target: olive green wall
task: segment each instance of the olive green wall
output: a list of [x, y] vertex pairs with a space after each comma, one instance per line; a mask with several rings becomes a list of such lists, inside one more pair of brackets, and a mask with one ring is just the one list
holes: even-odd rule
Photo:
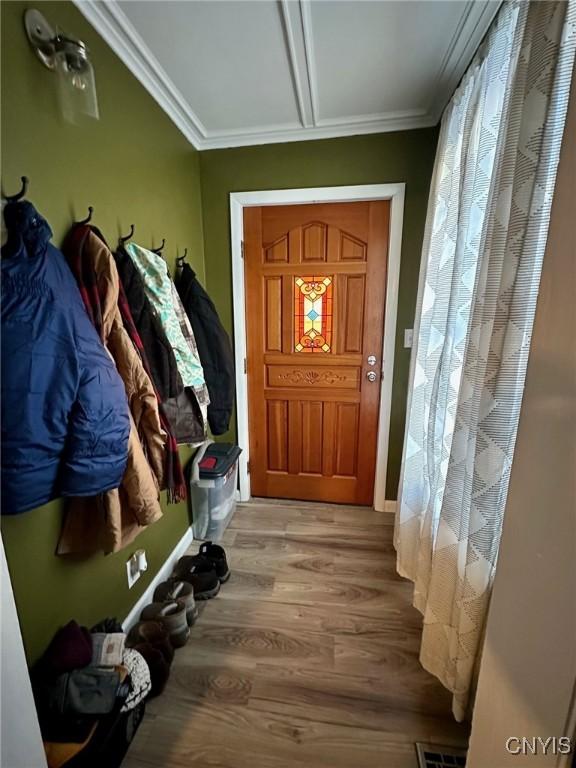
[[405, 182], [406, 192], [402, 247], [399, 300], [387, 484], [387, 499], [396, 499], [403, 440], [407, 386], [410, 354], [403, 346], [403, 330], [412, 327], [417, 289], [422, 240], [430, 181], [438, 133], [435, 128], [366, 136], [209, 151], [200, 153], [206, 275], [208, 289], [228, 329], [232, 329], [232, 294], [230, 248], [229, 192], [290, 188]]
[[[56, 76], [43, 67], [27, 44], [22, 19], [27, 3], [2, 2], [2, 181], [7, 194], [19, 189], [19, 177], [24, 174], [30, 177], [29, 198], [50, 223], [58, 245], [73, 220], [87, 215], [87, 205], [94, 205], [94, 221], [111, 243], [134, 222], [137, 242], [157, 245], [164, 236], [169, 262], [185, 247], [198, 274], [203, 277], [203, 248], [198, 154], [70, 2], [41, 2], [40, 8], [50, 22], [83, 39], [90, 48], [96, 72], [101, 119], [75, 127], [62, 122], [56, 105]], [[2, 532], [27, 654], [31, 662], [40, 654], [57, 627], [73, 617], [88, 625], [107, 615], [124, 618], [189, 525], [186, 505], [166, 506], [164, 518], [144, 532], [133, 546], [118, 554], [71, 561], [54, 556], [61, 521], [62, 505], [56, 502], [14, 518], [2, 518]], [[145, 547], [150, 567], [131, 591], [127, 588], [125, 562], [131, 551]]]

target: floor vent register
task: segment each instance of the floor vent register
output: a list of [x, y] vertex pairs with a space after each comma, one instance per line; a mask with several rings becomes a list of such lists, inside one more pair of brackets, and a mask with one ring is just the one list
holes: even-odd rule
[[416, 743], [416, 750], [418, 758], [418, 768], [463, 768], [466, 764], [466, 750], [461, 748], [455, 747], [420, 743]]

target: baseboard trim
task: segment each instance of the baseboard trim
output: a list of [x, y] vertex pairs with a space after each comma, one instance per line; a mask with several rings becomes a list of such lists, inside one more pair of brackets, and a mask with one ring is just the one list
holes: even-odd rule
[[395, 500], [385, 500], [383, 509], [380, 511], [391, 514], [395, 514], [396, 513], [397, 505], [397, 501]]
[[137, 601], [123, 622], [124, 631], [128, 632], [133, 625], [138, 621], [141, 612], [145, 606], [152, 602], [154, 590], [160, 582], [166, 579], [171, 575], [173, 567], [178, 558], [182, 556], [193, 541], [193, 535], [192, 528], [189, 527], [156, 574], [144, 592]]

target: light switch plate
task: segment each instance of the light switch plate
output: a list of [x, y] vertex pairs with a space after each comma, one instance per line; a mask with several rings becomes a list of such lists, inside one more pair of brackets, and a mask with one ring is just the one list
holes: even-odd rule
[[412, 348], [413, 344], [413, 329], [405, 329], [404, 332], [404, 348]]

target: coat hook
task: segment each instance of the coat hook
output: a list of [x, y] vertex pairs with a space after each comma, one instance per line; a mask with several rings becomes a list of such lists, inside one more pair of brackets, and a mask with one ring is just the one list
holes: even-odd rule
[[22, 199], [26, 195], [28, 187], [29, 181], [28, 177], [22, 175], [21, 180], [22, 186], [20, 192], [14, 195], [5, 195], [4, 198], [7, 202], [16, 202]]
[[158, 248], [154, 249], [151, 250], [158, 255], [161, 255], [161, 253], [165, 245], [165, 239], [162, 239], [162, 243], [161, 244]]
[[132, 238], [134, 234], [134, 230], [135, 230], [134, 224], [130, 224], [130, 230], [129, 234], [125, 236], [121, 236], [119, 239], [121, 244], [123, 244]]
[[177, 264], [180, 266], [184, 263], [186, 258], [188, 249], [186, 247], [182, 256], [178, 256], [176, 259]]
[[92, 218], [93, 210], [94, 210], [93, 206], [88, 206], [88, 213], [89, 211], [88, 217], [78, 222], [78, 224], [83, 225], [89, 224]]

